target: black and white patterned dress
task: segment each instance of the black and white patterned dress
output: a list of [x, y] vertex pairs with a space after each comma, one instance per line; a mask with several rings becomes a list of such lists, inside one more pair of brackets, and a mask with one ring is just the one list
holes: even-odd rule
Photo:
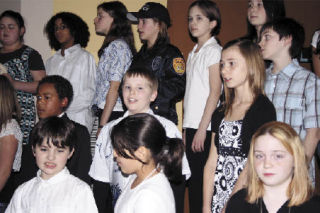
[[233, 121], [226, 121], [223, 119], [219, 127], [219, 144], [217, 148], [218, 152], [218, 156], [216, 169], [214, 179], [214, 191], [211, 208], [213, 213], [220, 213], [228, 199], [238, 178], [240, 174], [243, 169], [247, 159], [246, 154], [242, 152], [241, 148], [242, 144], [242, 141], [240, 137], [241, 133], [242, 124], [243, 120]]

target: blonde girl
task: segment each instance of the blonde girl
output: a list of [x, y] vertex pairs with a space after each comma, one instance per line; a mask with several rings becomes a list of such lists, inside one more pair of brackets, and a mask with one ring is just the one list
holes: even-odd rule
[[302, 142], [293, 128], [287, 124], [280, 122], [269, 122], [258, 129], [252, 138], [251, 146], [248, 157], [248, 187], [240, 191], [233, 196], [228, 203], [227, 212], [286, 212], [318, 212], [320, 208], [320, 196], [312, 196], [313, 191], [308, 173], [306, 161], [306, 157]]

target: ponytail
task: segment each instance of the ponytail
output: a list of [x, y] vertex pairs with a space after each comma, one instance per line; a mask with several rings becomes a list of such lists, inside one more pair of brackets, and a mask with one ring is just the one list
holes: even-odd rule
[[162, 147], [162, 151], [157, 155], [158, 162], [162, 167], [164, 173], [170, 181], [177, 182], [181, 181], [182, 177], [183, 179], [182, 172], [182, 158], [184, 154], [184, 148], [182, 140], [177, 138], [167, 138], [166, 141], [165, 145]]

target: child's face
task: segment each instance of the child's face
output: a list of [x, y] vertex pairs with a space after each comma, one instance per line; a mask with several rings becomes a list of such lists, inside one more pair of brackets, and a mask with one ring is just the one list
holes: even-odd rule
[[[122, 172], [126, 174], [131, 174], [135, 173], [141, 168], [142, 164], [141, 162], [135, 159], [125, 158], [120, 155], [119, 156], [115, 150], [113, 150], [113, 154], [116, 161]], [[131, 156], [129, 152], [126, 149], [126, 155], [127, 153], [130, 157]]]
[[143, 19], [139, 19], [138, 28], [139, 38], [142, 40], [148, 41], [155, 42], [158, 36], [160, 29], [159, 23], [155, 22], [152, 18], [141, 18]]
[[293, 175], [294, 161], [293, 157], [282, 144], [279, 140], [268, 134], [257, 137], [254, 149], [254, 166], [257, 174], [260, 179], [263, 183], [265, 187], [287, 187], [291, 181]]
[[261, 46], [261, 50], [263, 58], [269, 60], [273, 61], [282, 57], [282, 53], [287, 52], [288, 55], [289, 53], [289, 46], [287, 40], [288, 39], [283, 38], [280, 40], [279, 34], [274, 31], [274, 30], [270, 28], [264, 30], [261, 35], [261, 40], [259, 43], [260, 48]]
[[65, 47], [69, 47], [73, 46], [74, 42], [74, 38], [71, 34], [69, 28], [63, 23], [61, 18], [58, 18], [55, 22], [54, 30], [55, 34], [55, 36], [57, 40], [61, 45]]
[[50, 141], [48, 146], [46, 139], [42, 142], [41, 146], [37, 145], [36, 146], [33, 151], [35, 156], [37, 165], [41, 171], [41, 177], [46, 180], [52, 177], [58, 173], [64, 168], [66, 164], [68, 159], [72, 156], [73, 152], [69, 150], [69, 147], [61, 148], [54, 146]]
[[97, 16], [94, 20], [95, 30], [97, 34], [100, 34], [107, 35], [112, 25], [114, 19], [108, 14], [110, 13], [105, 12], [103, 9], [99, 8], [98, 7]]
[[147, 111], [150, 107], [150, 103], [155, 100], [156, 96], [157, 96], [157, 92], [152, 90], [149, 82], [146, 78], [138, 76], [134, 76], [132, 77], [126, 77], [123, 86], [123, 96], [124, 102], [129, 111], [130, 114], [142, 113]]
[[220, 71], [223, 78], [223, 80], [225, 84], [228, 88], [239, 89], [243, 87], [245, 87], [249, 88], [248, 79], [248, 72], [246, 63], [245, 59], [241, 54], [239, 49], [237, 46], [233, 46], [228, 48], [222, 52], [220, 64]]
[[264, 8], [263, 1], [261, 0], [249, 0], [248, 5], [248, 12], [247, 17], [248, 15], [248, 20], [250, 23], [251, 24], [257, 28], [262, 27], [262, 25], [266, 23], [267, 19], [267, 17], [266, 12]]
[[188, 19], [188, 24], [189, 30], [193, 37], [195, 37], [199, 40], [201, 40], [205, 41], [211, 37], [211, 30], [216, 26], [216, 22], [215, 21], [211, 21], [209, 20], [198, 6], [195, 6], [190, 9]]
[[55, 88], [53, 84], [49, 83], [45, 83], [41, 85], [40, 84], [39, 90], [38, 88], [36, 107], [37, 107], [37, 112], [40, 119], [45, 118], [52, 116], [56, 116], [60, 115], [63, 111], [64, 107], [66, 107], [68, 102], [67, 98], [62, 98], [64, 99], [60, 100]]

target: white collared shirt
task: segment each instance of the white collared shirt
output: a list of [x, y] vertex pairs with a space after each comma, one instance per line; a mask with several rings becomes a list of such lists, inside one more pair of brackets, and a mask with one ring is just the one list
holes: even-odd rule
[[67, 168], [64, 168], [63, 170], [48, 180], [45, 180], [40, 177], [40, 170], [38, 171], [37, 176], [21, 185], [17, 188], [13, 196], [5, 213], [96, 213], [98, 212], [92, 192], [88, 184], [70, 174]]
[[65, 54], [63, 57], [61, 54], [61, 50], [59, 50], [51, 57], [46, 61], [46, 71], [47, 75], [59, 75], [69, 80], [72, 85], [74, 94], [73, 99], [70, 105], [66, 111], [70, 119], [79, 123], [87, 127], [89, 132], [91, 132], [93, 123], [93, 118], [91, 110], [91, 104], [95, 91], [96, 70], [96, 66], [94, 58], [90, 53], [85, 50], [78, 44], [77, 44], [65, 50]]
[[[206, 104], [206, 102], [210, 92], [209, 73], [209, 67], [220, 62], [221, 52], [222, 47], [218, 43], [214, 37], [211, 37], [200, 49], [198, 52], [195, 52], [198, 46], [198, 44], [194, 46], [193, 50], [189, 54], [186, 67], [186, 89], [184, 97], [184, 109], [183, 128], [189, 128], [198, 129]], [[209, 123], [207, 130], [210, 131], [211, 127]]]

